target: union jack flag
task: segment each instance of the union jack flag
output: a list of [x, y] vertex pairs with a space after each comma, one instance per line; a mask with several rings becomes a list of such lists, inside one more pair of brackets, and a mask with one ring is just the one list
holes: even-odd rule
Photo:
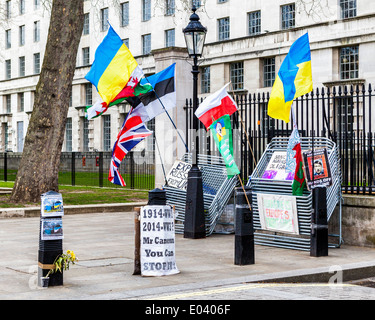
[[118, 171], [121, 162], [128, 152], [133, 148], [140, 142], [145, 138], [153, 133], [152, 131], [148, 130], [145, 124], [139, 116], [132, 115], [132, 109], [126, 118], [122, 127], [118, 135], [112, 151], [112, 156], [109, 173], [108, 180], [112, 183], [123, 186], [127, 185]]

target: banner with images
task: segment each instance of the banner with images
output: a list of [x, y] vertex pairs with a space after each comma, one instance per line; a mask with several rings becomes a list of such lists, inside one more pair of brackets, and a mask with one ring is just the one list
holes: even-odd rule
[[188, 173], [190, 170], [192, 166], [191, 164], [178, 160], [176, 160], [173, 165], [166, 177], [167, 185], [178, 189], [185, 190], [187, 189], [187, 185]]
[[42, 195], [41, 200], [41, 216], [44, 217], [59, 216], [63, 216], [64, 214], [63, 202], [62, 195], [59, 193], [50, 191]]
[[64, 238], [63, 235], [63, 229], [62, 218], [54, 218], [49, 219], [47, 218], [45, 219], [41, 219], [41, 240], [59, 240]]
[[273, 194], [263, 194], [259, 193], [257, 196], [260, 220], [262, 229], [267, 230], [294, 234], [299, 235], [298, 219], [297, 210], [296, 197], [292, 196], [279, 195]]
[[226, 166], [227, 177], [230, 178], [240, 173], [240, 172], [235, 162], [233, 154], [233, 144], [231, 122], [230, 117], [227, 113], [220, 118], [212, 123], [210, 127], [209, 127], [212, 133], [214, 140], [219, 151], [222, 156]]
[[140, 246], [141, 252], [140, 257], [141, 263], [141, 276], [158, 276], [171, 275], [179, 273], [175, 259], [175, 239], [174, 212], [171, 206], [150, 205], [142, 207], [140, 216], [141, 228], [140, 240], [142, 245]]
[[286, 168], [287, 152], [281, 151], [275, 151], [273, 153], [264, 173], [263, 172], [262, 178], [264, 179], [275, 180], [282, 180], [293, 181], [294, 177], [295, 165], [296, 165], [294, 160], [294, 167], [292, 167], [290, 172], [287, 171]]
[[308, 191], [317, 187], [328, 187], [332, 185], [332, 179], [330, 167], [328, 159], [328, 153], [326, 148], [316, 148], [318, 149], [304, 151], [302, 154], [305, 174], [307, 185]]

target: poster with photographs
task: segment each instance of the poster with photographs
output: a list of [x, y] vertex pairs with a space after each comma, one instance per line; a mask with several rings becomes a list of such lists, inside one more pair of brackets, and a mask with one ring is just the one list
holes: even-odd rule
[[50, 191], [42, 195], [41, 200], [41, 213], [42, 217], [61, 216], [65, 215], [64, 214], [63, 203], [62, 195], [59, 193]]
[[316, 187], [328, 187], [332, 185], [332, 180], [330, 167], [328, 159], [328, 154], [326, 148], [316, 148], [318, 149], [304, 151], [302, 154], [304, 166], [304, 171], [308, 190], [312, 190]]
[[49, 219], [41, 219], [41, 240], [58, 240], [63, 239], [63, 231], [62, 218], [57, 218], [51, 219], [53, 218]]

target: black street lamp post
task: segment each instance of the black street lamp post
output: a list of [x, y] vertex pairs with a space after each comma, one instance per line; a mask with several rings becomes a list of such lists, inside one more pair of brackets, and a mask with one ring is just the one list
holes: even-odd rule
[[[188, 178], [185, 213], [184, 230], [184, 237], [196, 239], [205, 237], [205, 220], [203, 198], [203, 191], [202, 174], [197, 164], [197, 160], [199, 151], [199, 138], [197, 134], [198, 126], [198, 118], [193, 114], [192, 164], [192, 167], [188, 174]], [[198, 94], [197, 90], [198, 84], [198, 76], [199, 72], [197, 63], [199, 58], [202, 54], [207, 29], [200, 24], [199, 20], [199, 16], [195, 13], [196, 9], [194, 5], [192, 9], [193, 13], [190, 17], [190, 21], [186, 28], [183, 31], [188, 51], [189, 57], [192, 57], [194, 63], [192, 68], [193, 80], [193, 113], [197, 110], [198, 102]]]

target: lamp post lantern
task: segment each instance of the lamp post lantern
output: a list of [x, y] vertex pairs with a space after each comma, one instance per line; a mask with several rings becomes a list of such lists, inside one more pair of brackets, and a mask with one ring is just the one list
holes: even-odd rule
[[[203, 191], [202, 174], [197, 165], [198, 161], [197, 161], [199, 150], [199, 138], [197, 134], [198, 126], [198, 118], [193, 114], [192, 165], [188, 175], [185, 212], [184, 231], [184, 237], [196, 239], [205, 237], [205, 220], [203, 198]], [[189, 57], [193, 57], [193, 65], [192, 69], [193, 79], [193, 113], [196, 111], [198, 104], [198, 94], [197, 90], [198, 84], [198, 76], [199, 72], [198, 67], [198, 57], [202, 55], [205, 38], [207, 30], [199, 21], [199, 17], [195, 12], [197, 7], [193, 6], [189, 24], [183, 30], [188, 51]]]

